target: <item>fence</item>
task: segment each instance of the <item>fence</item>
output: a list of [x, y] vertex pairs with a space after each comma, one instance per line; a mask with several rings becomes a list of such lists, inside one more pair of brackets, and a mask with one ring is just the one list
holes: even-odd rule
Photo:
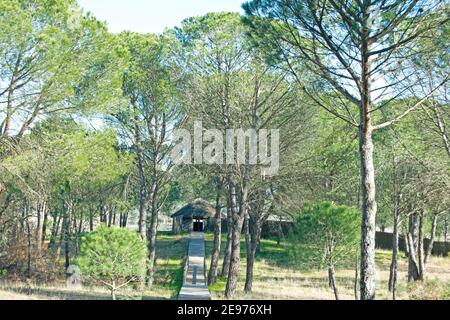
[[[391, 250], [393, 242], [393, 237], [392, 233], [382, 232], [376, 232], [376, 247], [380, 249], [384, 249]], [[441, 256], [448, 256], [450, 249], [450, 243], [441, 241], [435, 241], [433, 244], [432, 255]], [[406, 252], [406, 246], [404, 237], [400, 235], [399, 240], [399, 249], [404, 252]], [[429, 239], [424, 239], [424, 248], [428, 248], [430, 241]]]

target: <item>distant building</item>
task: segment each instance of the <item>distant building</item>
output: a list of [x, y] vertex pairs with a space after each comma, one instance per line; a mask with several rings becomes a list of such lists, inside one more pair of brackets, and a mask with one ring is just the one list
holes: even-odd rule
[[197, 199], [181, 208], [172, 215], [171, 214], [172, 222], [172, 230], [174, 233], [178, 233], [186, 231], [206, 231], [213, 230], [214, 223], [215, 209], [211, 204], [206, 201], [202, 199]]

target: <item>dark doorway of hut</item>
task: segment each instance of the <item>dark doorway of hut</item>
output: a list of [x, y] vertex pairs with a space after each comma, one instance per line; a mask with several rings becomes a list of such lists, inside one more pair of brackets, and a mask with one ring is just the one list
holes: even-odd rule
[[193, 226], [193, 231], [196, 232], [204, 232], [204, 228], [203, 219], [195, 218], [194, 217]]

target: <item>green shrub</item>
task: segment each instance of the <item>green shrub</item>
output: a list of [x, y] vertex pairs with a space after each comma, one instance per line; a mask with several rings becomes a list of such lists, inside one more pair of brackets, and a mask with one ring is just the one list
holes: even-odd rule
[[115, 300], [117, 290], [132, 282], [138, 281], [145, 273], [147, 250], [146, 244], [137, 233], [126, 229], [110, 228], [102, 225], [94, 232], [83, 237], [79, 256], [77, 262], [83, 277], [87, 277], [108, 287], [111, 291], [112, 298]]
[[335, 277], [335, 267], [341, 264], [350, 262], [351, 260], [355, 261], [359, 246], [360, 238], [360, 213], [357, 209], [345, 206], [339, 206], [329, 202], [321, 202], [306, 205], [299, 213], [295, 219], [293, 229], [290, 236], [291, 250], [291, 256], [296, 260], [315, 268], [327, 268], [329, 273], [329, 285], [334, 291], [337, 300], [338, 295]]
[[328, 202], [319, 202], [305, 205], [295, 218], [293, 229], [290, 236], [290, 241], [293, 245], [291, 248], [291, 255], [301, 261], [305, 263], [309, 262], [307, 267], [312, 267], [321, 268], [328, 265], [329, 258], [336, 265], [353, 261], [358, 251], [360, 243], [360, 232], [361, 220], [359, 210], [351, 207], [341, 206]]

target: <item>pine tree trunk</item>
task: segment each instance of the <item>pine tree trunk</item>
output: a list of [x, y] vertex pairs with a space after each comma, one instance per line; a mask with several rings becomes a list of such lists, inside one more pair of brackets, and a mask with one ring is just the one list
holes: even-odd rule
[[278, 247], [280, 245], [283, 238], [283, 234], [282, 223], [281, 225], [282, 221], [282, 217], [280, 216], [279, 215], [278, 226], [278, 232], [277, 243]]
[[138, 222], [138, 230], [140, 235], [142, 239], [146, 239], [147, 237], [147, 221], [148, 203], [146, 194], [141, 192], [140, 197], [139, 215]]
[[36, 237], [36, 248], [39, 253], [42, 249], [43, 234], [44, 228], [45, 219], [44, 218], [46, 210], [46, 205], [45, 201], [43, 201], [38, 205], [37, 212], [37, 216]]
[[107, 223], [108, 227], [110, 227], [114, 224], [113, 223], [114, 207], [112, 205], [109, 209], [109, 211], [107, 217]]
[[376, 226], [375, 222], [377, 207], [375, 196], [375, 174], [373, 160], [373, 152], [372, 131], [369, 116], [363, 118], [364, 124], [361, 125], [360, 134], [360, 150], [361, 174], [362, 217], [361, 262], [360, 291], [360, 296], [361, 300], [371, 300], [375, 299], [375, 244]]
[[419, 268], [417, 260], [417, 254], [418, 248], [417, 243], [415, 239], [415, 234], [417, 226], [417, 219], [416, 214], [412, 214], [409, 218], [409, 228], [407, 236], [408, 248], [409, 248], [408, 261], [408, 282], [415, 281], [419, 280], [420, 276], [419, 272]]
[[59, 231], [60, 229], [62, 216], [60, 214], [59, 216], [56, 210], [52, 216], [53, 222], [52, 227], [50, 240], [49, 245], [50, 248], [54, 249], [56, 248]]
[[432, 253], [435, 239], [436, 235], [437, 225], [438, 215], [436, 214], [434, 214], [432, 218], [432, 223], [430, 235], [430, 241], [427, 249], [425, 255], [424, 262], [425, 267]]
[[370, 4], [366, 1], [363, 7], [361, 35], [361, 78], [359, 82], [360, 95], [361, 99], [360, 103], [359, 140], [360, 165], [361, 185], [362, 232], [361, 233], [361, 253], [360, 300], [374, 300], [376, 296], [375, 277], [376, 270], [375, 263], [375, 245], [377, 205], [375, 197], [376, 192], [374, 163], [373, 156], [374, 152], [372, 118], [372, 103], [371, 96], [372, 90], [371, 86], [373, 81], [371, 74], [372, 70], [370, 31], [373, 22], [370, 17]]
[[227, 239], [224, 256], [223, 260], [221, 276], [224, 278], [228, 276], [232, 247], [232, 224], [233, 226], [231, 211], [230, 205], [228, 202], [227, 207]]
[[443, 231], [444, 237], [444, 241], [447, 245], [448, 239], [448, 232], [449, 228], [448, 217], [445, 217], [444, 224], [444, 233]]
[[89, 231], [92, 232], [94, 231], [94, 221], [93, 212], [90, 208], [89, 213]]
[[389, 290], [392, 294], [393, 300], [396, 300], [396, 290], [398, 271], [398, 263], [399, 241], [399, 236], [400, 222], [401, 224], [400, 217], [400, 199], [401, 195], [397, 192], [397, 183], [398, 182], [394, 181], [394, 195], [393, 226], [393, 237], [392, 256], [390, 268], [390, 273], [388, 287]]
[[147, 286], [152, 288], [154, 278], [154, 274], [156, 265], [156, 245], [157, 239], [158, 217], [159, 212], [158, 203], [158, 193], [157, 178], [155, 175], [152, 182], [151, 195], [151, 223], [148, 236], [149, 248], [149, 266], [147, 272]]
[[246, 268], [246, 277], [245, 286], [244, 290], [246, 293], [251, 292], [251, 282], [248, 276], [252, 276], [253, 268], [252, 252], [252, 248], [250, 230], [250, 218], [248, 214], [245, 218], [244, 223], [245, 242], [246, 246], [246, 259], [247, 263]]
[[331, 285], [332, 290], [333, 288], [333, 292], [335, 296], [336, 301], [337, 300], [340, 300], [339, 297], [338, 291], [336, 283], [334, 266], [332, 265], [330, 265], [328, 269], [329, 278], [329, 282]]
[[113, 206], [112, 222], [111, 224], [114, 226], [118, 226], [117, 223], [118, 220], [116, 218], [117, 213], [117, 209], [114, 207]]
[[251, 247], [247, 251], [247, 259], [246, 278], [244, 290], [247, 293], [252, 292], [253, 279], [254, 269], [254, 264], [258, 248], [261, 235], [261, 222], [258, 218], [260, 217], [250, 217], [249, 224], [250, 243], [248, 245]]
[[449, 158], [450, 158], [450, 143], [449, 138], [447, 135], [446, 129], [446, 125], [443, 118], [442, 117], [438, 108], [436, 105], [433, 105], [432, 108], [436, 118], [436, 124], [438, 128], [446, 151]]
[[66, 209], [63, 220], [63, 228], [62, 232], [64, 249], [65, 263], [65, 268], [67, 271], [67, 269], [70, 265], [70, 227], [71, 209], [71, 205], [69, 204]]
[[444, 222], [444, 228], [443, 232], [444, 240], [444, 247], [447, 253], [448, 251], [448, 233], [449, 227], [448, 218], [446, 215]]
[[32, 271], [32, 237], [29, 219], [27, 217], [25, 222], [26, 226], [27, 244], [27, 276], [30, 277], [31, 277]]
[[358, 291], [358, 283], [359, 269], [358, 271], [359, 261], [358, 256], [357, 254], [355, 261], [355, 265], [354, 282], [354, 296], [355, 300], [359, 300]]
[[229, 269], [228, 280], [226, 286], [225, 296], [230, 299], [234, 297], [236, 293], [238, 276], [240, 267], [240, 248], [241, 232], [243, 225], [244, 219], [239, 215], [235, 215], [233, 220], [232, 243], [232, 249], [230, 259], [230, 265]]
[[113, 301], [117, 300], [116, 299], [116, 285], [115, 281], [112, 281], [111, 292], [111, 296]]
[[[400, 219], [399, 215], [401, 195], [399, 191], [398, 183], [397, 178], [397, 161], [394, 155], [392, 163], [393, 177], [393, 191], [394, 195], [393, 199], [394, 204], [393, 213], [393, 236], [392, 255], [390, 269], [390, 273], [388, 285], [388, 289], [392, 294], [393, 300], [396, 300], [396, 289], [398, 270], [398, 261], [399, 241], [399, 237]], [[395, 145], [393, 145], [393, 151], [395, 151]]]
[[418, 241], [418, 259], [419, 281], [423, 281], [425, 278], [425, 271], [426, 273], [424, 261], [425, 257], [424, 246], [424, 212], [419, 213], [419, 220]]
[[[139, 119], [137, 115], [136, 115], [134, 119], [134, 135], [136, 151], [138, 172], [139, 172], [139, 206], [138, 229], [139, 233], [142, 239], [147, 239], [147, 214], [149, 202], [148, 199], [147, 181], [144, 163], [144, 150], [142, 145], [141, 136], [141, 129], [139, 125]], [[133, 104], [134, 111], [137, 113], [137, 107]]]
[[49, 209], [47, 203], [45, 209], [44, 213], [42, 229], [42, 236], [40, 240], [41, 242], [41, 244], [43, 244], [46, 238], [47, 229], [48, 223]]
[[399, 231], [400, 223], [399, 221], [398, 212], [394, 217], [393, 241], [392, 254], [392, 258], [390, 268], [389, 286], [389, 290], [392, 294], [393, 298], [393, 300], [396, 300], [396, 290], [398, 271], [398, 263], [399, 241]]
[[[248, 181], [245, 181], [248, 177], [248, 176], [244, 178], [241, 197], [240, 198], [239, 213], [233, 213], [232, 240], [232, 248], [230, 260], [230, 265], [227, 283], [226, 285], [225, 296], [230, 299], [234, 297], [236, 293], [238, 276], [240, 267], [240, 245], [241, 235], [244, 219], [246, 215], [246, 209], [248, 193], [247, 184]], [[236, 192], [233, 181], [231, 184], [230, 182], [230, 187], [232, 194], [232, 208], [236, 208]]]
[[208, 275], [208, 285], [212, 285], [216, 283], [217, 279], [217, 273], [218, 265], [220, 257], [221, 241], [221, 206], [220, 202], [222, 186], [221, 188], [221, 181], [220, 177], [216, 177], [216, 200], [215, 215], [214, 219], [215, 219], [214, 235], [213, 248], [213, 252], [211, 258], [210, 267]]
[[250, 254], [247, 258], [246, 277], [246, 279], [244, 289], [245, 292], [248, 293], [252, 292], [253, 286], [254, 263], [255, 259], [255, 250], [251, 249]]

